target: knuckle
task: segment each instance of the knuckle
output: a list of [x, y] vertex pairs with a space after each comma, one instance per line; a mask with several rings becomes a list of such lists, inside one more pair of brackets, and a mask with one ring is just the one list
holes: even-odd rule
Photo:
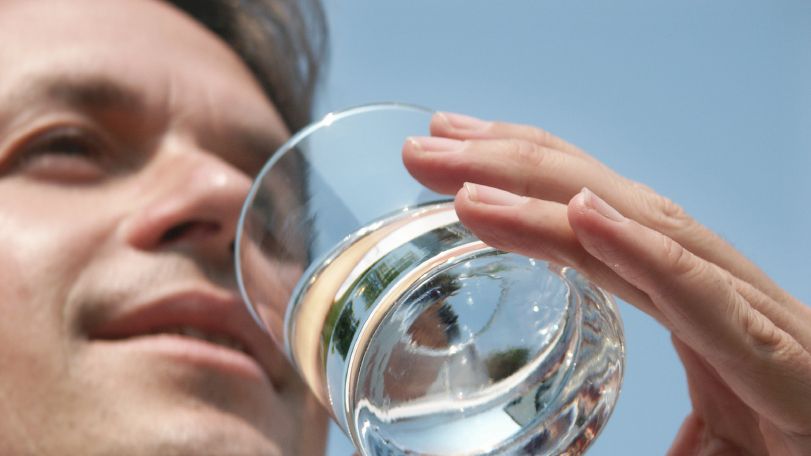
[[801, 357], [805, 351], [796, 341], [760, 312], [748, 305], [741, 305], [736, 313], [737, 320], [745, 335], [747, 342], [752, 350], [752, 354], [758, 359], [764, 360], [771, 364], [775, 362], [782, 364]]
[[[689, 284], [714, 271], [709, 271], [711, 264], [701, 260], [676, 241], [666, 236], [660, 235], [661, 247], [657, 250], [661, 259], [660, 273], [666, 275], [670, 280], [658, 281], [651, 288], [650, 292], [654, 301], [667, 300], [672, 296], [679, 293], [686, 283]], [[642, 277], [638, 281], [643, 281], [648, 272], [641, 269], [637, 274]]]
[[514, 190], [518, 193], [526, 195], [533, 195], [540, 192], [538, 186], [543, 185], [543, 180], [537, 178], [539, 170], [543, 169], [545, 173], [549, 173], [551, 169], [555, 169], [556, 165], [550, 161], [555, 157], [545, 148], [531, 142], [522, 140], [510, 140], [508, 144], [507, 155], [512, 162], [517, 176], [521, 176], [517, 181], [519, 186]]
[[660, 221], [664, 226], [670, 226], [681, 227], [690, 223], [692, 219], [687, 214], [683, 208], [668, 198], [658, 195], [657, 196], [659, 209]]
[[704, 261], [698, 261], [695, 256], [680, 244], [671, 238], [665, 235], [661, 236], [663, 257], [670, 273], [679, 276], [695, 276], [704, 273], [707, 266]]
[[548, 154], [544, 153], [544, 150], [531, 142], [520, 140], [510, 140], [508, 143], [508, 155], [521, 166], [531, 168], [538, 168], [544, 165]]
[[496, 138], [508, 138], [514, 136], [515, 125], [508, 122], [497, 120], [491, 120], [482, 130], [487, 133], [489, 137]]
[[546, 130], [540, 128], [534, 127], [525, 127], [529, 129], [528, 136], [532, 142], [542, 146], [548, 146], [554, 143], [554, 136]]
[[638, 195], [639, 203], [642, 208], [642, 223], [654, 229], [667, 233], [680, 233], [692, 229], [696, 223], [682, 207], [670, 199], [659, 194], [646, 185], [636, 182], [631, 182], [631, 186], [634, 191], [634, 194]]
[[543, 129], [534, 125], [510, 123], [498, 121], [492, 121], [487, 128], [487, 131], [498, 137], [508, 138], [523, 139], [529, 142], [542, 146], [548, 146], [555, 143], [555, 136]]

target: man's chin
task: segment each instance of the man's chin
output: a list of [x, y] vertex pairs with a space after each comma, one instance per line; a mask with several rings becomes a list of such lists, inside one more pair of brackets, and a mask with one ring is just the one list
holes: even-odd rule
[[[89, 343], [76, 359], [78, 370], [88, 374], [96, 372], [94, 379], [84, 379], [95, 384], [92, 393], [119, 396], [133, 408], [144, 408], [148, 405], [153, 410], [158, 408], [169, 407], [181, 410], [211, 410], [231, 416], [241, 417], [246, 421], [253, 423], [267, 421], [276, 408], [280, 406], [279, 394], [267, 377], [238, 356], [232, 356], [237, 362], [225, 356], [220, 358], [209, 353], [199, 354], [184, 352], [171, 344], [154, 344], [134, 342], [102, 342], [94, 341]], [[208, 350], [217, 356], [216, 350]]]
[[[303, 417], [299, 410], [289, 410], [293, 401], [284, 400], [268, 381], [249, 377], [220, 369], [185, 363], [150, 353], [130, 353], [126, 356], [106, 356], [113, 354], [119, 355], [116, 350], [93, 349], [84, 352], [82, 368], [77, 370], [87, 375], [75, 385], [77, 394], [72, 394], [73, 411], [78, 412], [87, 407], [89, 413], [82, 414], [76, 427], [83, 429], [75, 435], [92, 441], [105, 449], [98, 454], [147, 455], [198, 455], [205, 454], [228, 455], [290, 454], [287, 449], [297, 435], [298, 420]], [[91, 372], [105, 372], [91, 378]], [[110, 445], [101, 445], [104, 440]]]
[[[135, 456], [173, 455], [177, 456], [218, 455], [282, 455], [299, 454], [296, 439], [302, 434], [291, 432], [292, 423], [286, 423], [284, 417], [266, 418], [263, 423], [252, 423], [244, 417], [225, 412], [205, 404], [195, 407], [167, 404], [155, 405], [153, 401], [134, 403], [127, 401], [131, 396], [107, 400], [102, 406], [90, 399], [74, 409], [49, 414], [36, 423], [24, 423], [16, 428], [7, 426], [0, 431], [0, 454], [74, 454], [88, 456], [114, 455]], [[280, 428], [269, 426], [271, 421]]]
[[[160, 442], [173, 450], [152, 454], [283, 454], [284, 440], [296, 433], [298, 414], [286, 409], [288, 406], [268, 384], [244, 383], [228, 376], [213, 375], [209, 377], [187, 376], [175, 377], [161, 385], [152, 385], [147, 389], [140, 389], [141, 384], [130, 389], [143, 397], [142, 402], [133, 397], [129, 409], [139, 411], [132, 418], [139, 420], [145, 439], [152, 435], [159, 437]], [[179, 449], [196, 450], [187, 453]]]
[[[290, 438], [272, 428], [260, 428], [241, 417], [215, 410], [210, 409], [186, 411], [154, 418], [141, 436], [132, 436], [133, 448], [141, 448], [143, 440], [151, 440], [151, 453], [147, 452], [142, 454], [181, 455], [282, 455], [291, 453], [286, 451], [284, 439]], [[278, 425], [284, 420], [275, 420]]]

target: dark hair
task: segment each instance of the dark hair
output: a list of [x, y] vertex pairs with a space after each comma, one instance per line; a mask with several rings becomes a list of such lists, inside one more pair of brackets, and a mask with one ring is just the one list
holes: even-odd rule
[[287, 126], [294, 132], [311, 121], [312, 107], [321, 66], [326, 57], [326, 20], [319, 0], [168, 0], [169, 3], [184, 11], [221, 38], [238, 54], [251, 70], [270, 99], [279, 110]]

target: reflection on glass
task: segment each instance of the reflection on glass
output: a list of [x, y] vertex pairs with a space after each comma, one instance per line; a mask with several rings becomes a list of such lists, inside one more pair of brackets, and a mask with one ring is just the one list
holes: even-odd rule
[[575, 270], [492, 249], [481, 242], [459, 223], [448, 197], [429, 192], [406, 173], [399, 158], [405, 136], [426, 134], [431, 112], [405, 105], [377, 105], [339, 113], [297, 135], [277, 153], [258, 178], [244, 208], [239, 230], [237, 264], [242, 291], [255, 317], [285, 349], [301, 375], [362, 453], [372, 455], [578, 454], [584, 450], [600, 430], [615, 404], [622, 376], [623, 338], [616, 308], [610, 297], [584, 280]]

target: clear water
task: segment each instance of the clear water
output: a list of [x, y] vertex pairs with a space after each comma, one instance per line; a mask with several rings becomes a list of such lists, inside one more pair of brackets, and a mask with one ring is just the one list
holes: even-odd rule
[[[622, 330], [611, 298], [582, 279], [575, 271], [486, 247], [459, 224], [449, 204], [419, 208], [385, 219], [348, 238], [305, 282], [295, 306], [307, 306], [307, 292], [326, 277], [342, 277], [320, 336], [327, 394], [336, 419], [365, 455], [580, 454], [594, 438], [614, 407], [622, 375], [623, 349]], [[360, 259], [340, 275], [328, 273], [343, 255]], [[359, 252], [357, 248], [377, 232], [380, 237]]]

